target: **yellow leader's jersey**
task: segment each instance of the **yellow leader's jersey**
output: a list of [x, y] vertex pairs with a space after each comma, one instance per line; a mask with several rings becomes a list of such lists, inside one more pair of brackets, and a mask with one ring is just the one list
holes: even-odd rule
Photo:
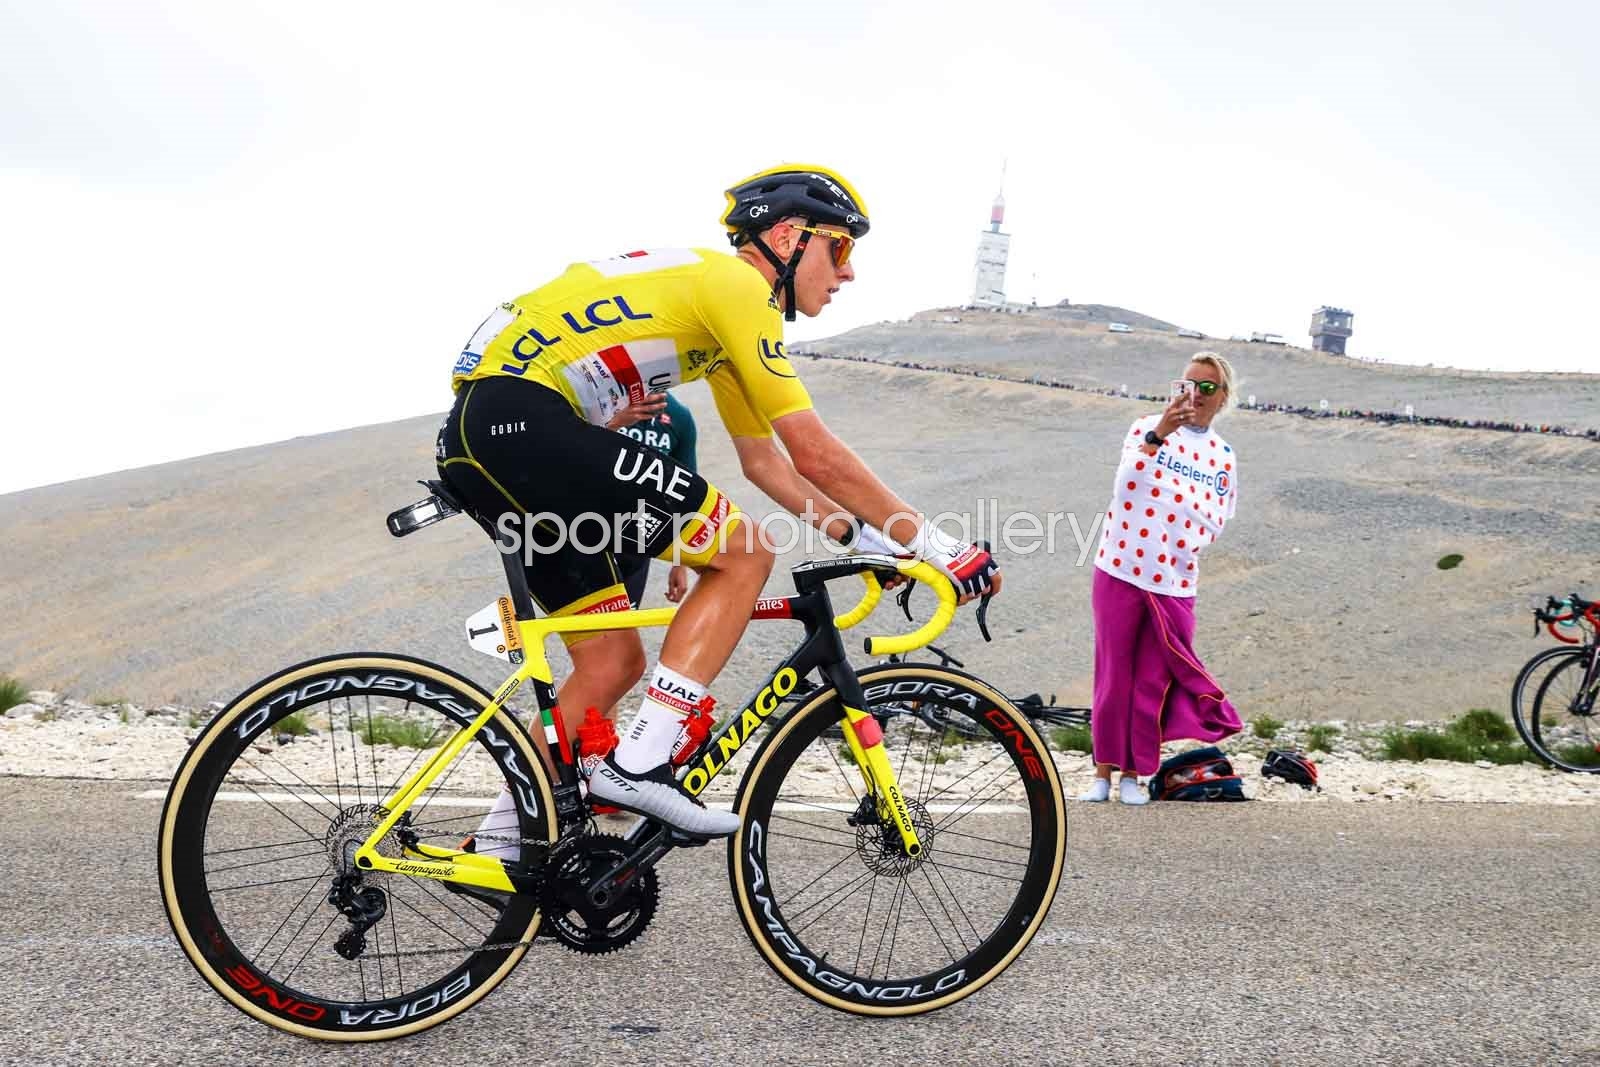
[[707, 378], [724, 425], [733, 436], [771, 436], [771, 420], [812, 407], [810, 397], [784, 354], [781, 316], [767, 282], [753, 266], [733, 256], [703, 249], [672, 249], [634, 252], [608, 259], [573, 264], [557, 279], [496, 309], [479, 327], [455, 364], [451, 387], [457, 390], [467, 381], [501, 375], [539, 382], [560, 392], [586, 421], [603, 426], [627, 404], [682, 383]]

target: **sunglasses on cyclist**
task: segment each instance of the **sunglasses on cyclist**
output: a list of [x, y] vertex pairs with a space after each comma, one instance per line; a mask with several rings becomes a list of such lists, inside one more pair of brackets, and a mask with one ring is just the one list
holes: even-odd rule
[[1198, 380], [1188, 379], [1200, 394], [1208, 397], [1216, 393], [1220, 386], [1218, 382], [1207, 380]]
[[831, 258], [835, 268], [841, 269], [849, 262], [855, 240], [850, 234], [832, 230], [826, 230], [793, 223], [789, 224], [795, 229], [810, 234], [830, 239], [832, 243], [831, 248]]

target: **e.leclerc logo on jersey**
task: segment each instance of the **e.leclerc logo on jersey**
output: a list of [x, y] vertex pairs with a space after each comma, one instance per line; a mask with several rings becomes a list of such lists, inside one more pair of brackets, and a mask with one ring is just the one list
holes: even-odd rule
[[1216, 473], [1216, 492], [1219, 498], [1223, 498], [1227, 496], [1231, 488], [1231, 478], [1227, 471]]
[[783, 341], [772, 342], [764, 337], [760, 339], [758, 351], [762, 364], [768, 372], [780, 377], [789, 378], [796, 378], [797, 376], [787, 359]]

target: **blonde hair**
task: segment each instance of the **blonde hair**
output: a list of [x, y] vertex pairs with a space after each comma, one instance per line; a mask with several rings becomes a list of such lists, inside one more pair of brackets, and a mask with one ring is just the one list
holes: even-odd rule
[[1226, 395], [1224, 404], [1218, 411], [1219, 416], [1237, 406], [1235, 390], [1235, 377], [1232, 365], [1225, 357], [1218, 353], [1210, 351], [1202, 351], [1193, 355], [1189, 362], [1205, 364], [1214, 368], [1221, 380], [1222, 387]]

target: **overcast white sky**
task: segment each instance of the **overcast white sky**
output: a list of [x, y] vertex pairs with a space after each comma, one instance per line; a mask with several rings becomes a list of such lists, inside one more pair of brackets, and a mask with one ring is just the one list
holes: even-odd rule
[[569, 262], [651, 245], [721, 245], [721, 189], [737, 178], [786, 158], [825, 162], [848, 174], [870, 205], [874, 232], [857, 252], [858, 277], [820, 320], [798, 322], [792, 337], [818, 337], [966, 298], [976, 242], [1006, 159], [1011, 298], [1113, 303], [1221, 336], [1267, 329], [1303, 344], [1312, 309], [1325, 302], [1355, 310], [1354, 355], [1497, 369], [1600, 370], [1590, 317], [1600, 279], [1598, 10], [1594, 4], [1178, 2], [793, 2], [376, 3], [0, 0], [0, 392], [6, 436], [0, 492], [280, 438], [444, 410], [454, 355], [491, 305], [543, 282]]

